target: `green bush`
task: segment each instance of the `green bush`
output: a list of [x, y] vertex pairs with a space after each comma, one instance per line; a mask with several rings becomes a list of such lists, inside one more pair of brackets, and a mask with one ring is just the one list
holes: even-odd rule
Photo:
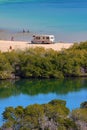
[[[0, 72], [1, 70], [0, 78], [4, 78], [3, 79], [7, 77], [7, 78], [10, 77], [11, 73], [15, 73], [13, 74], [16, 75], [22, 78], [56, 78], [71, 77], [87, 76], [87, 42], [80, 42], [82, 43], [74, 44], [71, 48], [62, 50], [59, 52], [55, 51], [51, 49], [45, 50], [44, 48], [38, 47], [34, 48], [30, 48], [26, 50], [22, 51], [16, 51], [1, 53], [0, 51]], [[17, 69], [17, 65], [18, 67], [20, 69]], [[8, 73], [10, 74], [5, 74]]]
[[77, 130], [76, 127], [75, 123], [69, 118], [67, 118], [68, 114], [69, 114], [69, 110], [65, 105], [65, 101], [59, 100], [54, 100], [52, 101], [47, 104], [41, 104], [43, 105], [36, 104], [25, 107], [27, 108], [22, 108], [24, 107], [19, 106], [16, 108], [10, 107], [6, 108], [4, 112], [3, 111], [3, 116], [6, 122], [2, 127], [2, 128], [6, 127], [4, 128], [14, 128], [12, 129], [18, 128], [18, 130], [43, 130], [41, 129], [48, 130], [53, 129], [57, 130], [55, 129], [62, 130], [60, 129], [65, 130], [71, 129], [73, 130]]

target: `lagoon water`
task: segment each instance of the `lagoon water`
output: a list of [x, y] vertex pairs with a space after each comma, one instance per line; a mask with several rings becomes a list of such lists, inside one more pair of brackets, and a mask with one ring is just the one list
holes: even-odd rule
[[26, 107], [27, 105], [36, 104], [34, 103], [42, 104], [47, 103], [54, 99], [58, 99], [65, 100], [66, 102], [66, 106], [72, 111], [74, 109], [79, 108], [81, 103], [85, 101], [87, 101], [87, 78], [75, 78], [77, 79], [72, 79], [54, 80], [28, 80], [10, 81], [0, 81], [0, 124], [1, 126], [3, 122], [2, 118], [2, 114], [6, 107], [13, 106], [13, 107], [20, 106]]
[[87, 0], [1, 0], [0, 3], [0, 27], [1, 29], [10, 30], [20, 31], [24, 29], [27, 30], [28, 30], [33, 33], [42, 34], [54, 34], [56, 38], [57, 41], [72, 42], [80, 41], [84, 41], [87, 40]]

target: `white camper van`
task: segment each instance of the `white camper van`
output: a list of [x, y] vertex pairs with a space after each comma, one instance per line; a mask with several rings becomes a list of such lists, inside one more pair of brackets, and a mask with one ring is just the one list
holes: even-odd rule
[[33, 35], [33, 39], [32, 39], [31, 43], [42, 44], [49, 44], [54, 43], [54, 38], [55, 40], [54, 35]]

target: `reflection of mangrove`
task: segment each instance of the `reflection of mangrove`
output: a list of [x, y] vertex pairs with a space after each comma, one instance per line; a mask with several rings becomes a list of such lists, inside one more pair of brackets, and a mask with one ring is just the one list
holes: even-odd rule
[[21, 93], [31, 95], [44, 94], [52, 93], [61, 94], [68, 94], [66, 93], [71, 92], [78, 91], [84, 88], [87, 88], [87, 78], [85, 79], [80, 78], [82, 79], [77, 78], [79, 79], [72, 79], [56, 80], [23, 80], [15, 81], [14, 83], [10, 81], [1, 81], [0, 84], [0, 98], [4, 98], [8, 97], [12, 95], [17, 95]]
[[12, 95], [18, 95], [20, 93], [18, 89], [16, 87], [13, 81], [11, 81], [5, 80], [7, 81], [3, 80], [5, 81], [0, 81], [0, 98], [6, 98], [11, 96]]

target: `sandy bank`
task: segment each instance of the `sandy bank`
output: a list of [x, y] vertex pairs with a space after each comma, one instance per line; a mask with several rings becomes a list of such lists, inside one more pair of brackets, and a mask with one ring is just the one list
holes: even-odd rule
[[27, 42], [19, 41], [10, 41], [0, 40], [0, 51], [3, 52], [10, 51], [11, 49], [15, 50], [19, 49], [23, 50], [27, 48], [43, 47], [46, 49], [50, 49], [50, 48], [54, 50], [58, 51], [64, 48], [66, 48], [66, 49], [72, 46], [74, 44], [72, 43], [62, 43], [48, 44], [31, 44]]

